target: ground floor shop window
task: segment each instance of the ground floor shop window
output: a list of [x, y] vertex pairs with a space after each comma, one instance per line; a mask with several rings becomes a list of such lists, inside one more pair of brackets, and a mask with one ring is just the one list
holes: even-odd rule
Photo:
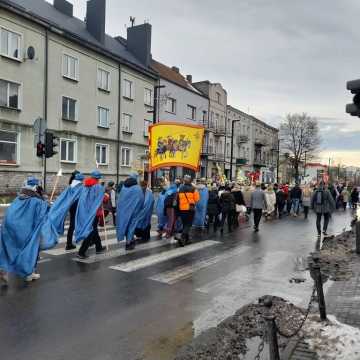
[[16, 132], [6, 131], [0, 130], [0, 164], [8, 164], [13, 165], [18, 163], [18, 135]]

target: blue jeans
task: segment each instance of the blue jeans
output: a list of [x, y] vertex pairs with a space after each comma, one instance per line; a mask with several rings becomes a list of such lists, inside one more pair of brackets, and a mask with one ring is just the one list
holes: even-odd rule
[[298, 214], [299, 212], [299, 208], [300, 200], [298, 199], [292, 199], [292, 210], [294, 214]]

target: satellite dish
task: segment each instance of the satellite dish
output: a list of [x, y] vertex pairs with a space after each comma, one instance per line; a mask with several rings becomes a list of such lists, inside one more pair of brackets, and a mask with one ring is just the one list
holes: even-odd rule
[[33, 46], [29, 46], [27, 50], [27, 55], [28, 59], [33, 60], [35, 56], [35, 50]]

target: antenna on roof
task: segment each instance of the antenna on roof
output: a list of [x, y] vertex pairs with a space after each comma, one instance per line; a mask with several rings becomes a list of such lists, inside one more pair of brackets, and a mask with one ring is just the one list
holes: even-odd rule
[[135, 17], [130, 16], [130, 20], [132, 28], [135, 24]]

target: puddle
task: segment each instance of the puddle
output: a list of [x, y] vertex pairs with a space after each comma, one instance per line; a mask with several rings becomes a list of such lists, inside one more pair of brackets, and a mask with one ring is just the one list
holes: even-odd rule
[[175, 333], [168, 336], [162, 336], [158, 338], [153, 340], [149, 343], [145, 344], [143, 356], [136, 360], [170, 360], [174, 358], [178, 350], [184, 345], [190, 342], [193, 338], [194, 333], [193, 328], [193, 323], [189, 322], [184, 326], [176, 331]]

